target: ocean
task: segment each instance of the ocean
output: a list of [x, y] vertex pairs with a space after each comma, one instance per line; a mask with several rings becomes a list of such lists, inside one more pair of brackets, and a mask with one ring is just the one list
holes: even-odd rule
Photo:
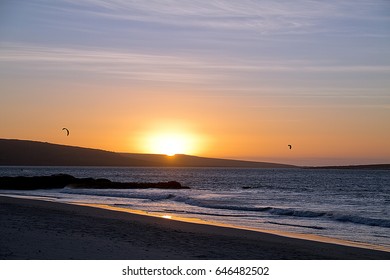
[[229, 224], [235, 226], [263, 230], [273, 230], [293, 233], [308, 234], [382, 246], [390, 251], [390, 171], [384, 170], [298, 169], [197, 168], [128, 168], [94, 167], [0, 167], [0, 176], [38, 176], [64, 173], [81, 178], [87, 177], [104, 178], [120, 182], [144, 182], [177, 181], [191, 189], [170, 190], [152, 189], [125, 190], [79, 189], [66, 188], [53, 190], [16, 191], [12, 190], [0, 191], [0, 193], [11, 195], [20, 195], [67, 203], [102, 204], [121, 208], [141, 210], [151, 214], [185, 218], [193, 218], [208, 222]]

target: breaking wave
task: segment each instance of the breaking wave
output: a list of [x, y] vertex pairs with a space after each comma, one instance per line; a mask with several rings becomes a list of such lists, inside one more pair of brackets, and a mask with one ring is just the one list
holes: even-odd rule
[[241, 212], [247, 212], [247, 216], [252, 215], [257, 212], [262, 212], [271, 215], [315, 219], [325, 219], [345, 223], [349, 223], [386, 228], [390, 228], [390, 220], [365, 217], [353, 215], [348, 215], [331, 212], [289, 208], [283, 208], [267, 206], [262, 207], [254, 206], [244, 206], [231, 204], [227, 204], [227, 201], [210, 200], [197, 197], [190, 197], [188, 193], [172, 192], [128, 192], [121, 190], [109, 190], [109, 191], [85, 189], [77, 189], [65, 188], [60, 192], [70, 194], [110, 197], [148, 200], [153, 202], [165, 200], [170, 200], [177, 203], [182, 203], [193, 206], [209, 209], [235, 211], [239, 211], [242, 213], [215, 213], [215, 215], [225, 215], [229, 216], [234, 215], [244, 215], [246, 214]]

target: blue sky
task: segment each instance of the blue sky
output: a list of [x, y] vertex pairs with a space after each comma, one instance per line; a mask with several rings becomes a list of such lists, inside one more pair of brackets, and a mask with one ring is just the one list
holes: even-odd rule
[[[51, 1], [47, 0], [11, 1], [5, 0], [0, 3], [0, 46], [1, 118], [8, 122], [0, 124], [5, 138], [31, 138], [41, 140], [48, 136], [43, 132], [31, 133], [20, 118], [30, 105], [42, 112], [59, 100], [65, 103], [72, 102], [84, 107], [88, 99], [99, 108], [108, 103], [115, 117], [125, 103], [137, 107], [146, 105], [144, 98], [152, 102], [150, 111], [138, 113], [150, 123], [157, 119], [175, 119], [186, 120], [207, 135], [214, 134], [213, 139], [235, 139], [218, 152], [216, 144], [205, 153], [213, 156], [264, 159], [274, 159], [266, 148], [246, 148], [254, 143], [268, 137], [272, 143], [277, 137], [299, 141], [307, 148], [310, 141], [320, 141], [322, 133], [328, 137], [324, 142], [334, 141], [325, 154], [313, 152], [312, 148], [304, 149], [293, 158], [286, 158], [284, 154], [273, 149], [276, 159], [298, 162], [311, 162], [323, 157], [349, 162], [358, 160], [390, 162], [389, 134], [390, 106], [390, 1], [231, 1], [227, 0], [213, 1], [109, 1], [97, 0], [77, 1], [67, 0]], [[53, 124], [47, 123], [47, 114], [31, 113], [25, 117], [36, 123], [46, 123], [45, 130]], [[138, 150], [119, 141], [114, 145], [101, 147], [113, 150]], [[70, 144], [86, 146], [91, 144], [91, 139], [81, 138]], [[157, 104], [164, 104], [171, 113], [155, 113]], [[223, 124], [212, 127], [203, 124], [205, 115], [213, 122]], [[92, 125], [99, 115], [97, 109], [85, 124]], [[278, 131], [292, 124], [295, 129], [287, 130], [284, 136]], [[184, 108], [175, 115], [172, 111], [178, 103]], [[347, 145], [353, 141], [362, 142], [353, 149]], [[305, 133], [310, 140], [301, 139]], [[111, 90], [99, 92], [96, 88]], [[48, 137], [54, 142], [62, 140]], [[82, 116], [82, 110], [74, 115]], [[235, 145], [242, 148], [233, 151]], [[363, 154], [362, 149], [372, 151]], [[221, 132], [215, 132], [221, 126]]]

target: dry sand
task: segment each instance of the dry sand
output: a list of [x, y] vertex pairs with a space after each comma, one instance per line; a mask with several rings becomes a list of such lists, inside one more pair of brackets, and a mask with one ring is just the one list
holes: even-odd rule
[[266, 233], [207, 225], [196, 224], [145, 216], [91, 207], [35, 200], [6, 197], [0, 196], [0, 259], [38, 259], [42, 260], [83, 259], [95, 260], [100, 259], [109, 260], [130, 259], [155, 259], [160, 260], [169, 259], [316, 259], [390, 259], [390, 253], [386, 252], [287, 237]]

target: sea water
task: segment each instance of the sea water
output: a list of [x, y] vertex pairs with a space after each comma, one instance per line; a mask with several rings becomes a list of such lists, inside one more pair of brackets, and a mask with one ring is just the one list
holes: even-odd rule
[[105, 178], [120, 182], [144, 182], [177, 181], [191, 189], [170, 190], [152, 189], [133, 189], [129, 190], [117, 189], [76, 189], [68, 188], [49, 190], [19, 191], [9, 190], [0, 192], [4, 194], [25, 195], [62, 202], [104, 204], [116, 207], [133, 209], [185, 218], [194, 218], [212, 222], [225, 223], [237, 226], [296, 233], [309, 234], [383, 246], [390, 249], [390, 172], [385, 170], [295, 169], [254, 169], [232, 168], [114, 168], [92, 167], [0, 167], [0, 176], [38, 176], [64, 173], [79, 177]]

